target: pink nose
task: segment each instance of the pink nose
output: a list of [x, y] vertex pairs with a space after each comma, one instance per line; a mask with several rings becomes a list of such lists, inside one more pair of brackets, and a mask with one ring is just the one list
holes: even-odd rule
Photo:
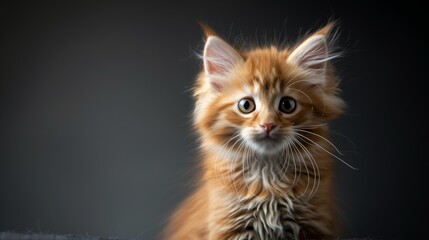
[[269, 132], [277, 125], [274, 123], [260, 123], [262, 124], [258, 124], [263, 128], [264, 128], [264, 129], [267, 134], [271, 133]]

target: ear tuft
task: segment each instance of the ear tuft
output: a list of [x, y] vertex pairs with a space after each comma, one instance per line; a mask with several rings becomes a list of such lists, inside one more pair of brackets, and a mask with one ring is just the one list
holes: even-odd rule
[[326, 66], [326, 62], [330, 59], [328, 55], [328, 48], [325, 36], [317, 34], [312, 36], [307, 39], [294, 50], [290, 55], [287, 60], [288, 63], [292, 63], [305, 69], [316, 71], [321, 73], [325, 71]]
[[198, 23], [203, 31], [205, 38], [206, 39], [207, 39], [211, 36], [217, 36], [218, 34], [208, 25], [204, 22], [199, 21]]
[[214, 36], [209, 36], [206, 42], [203, 55], [204, 67], [206, 77], [214, 88], [219, 91], [222, 89], [227, 82], [228, 78], [233, 71], [237, 64], [241, 63], [243, 60], [242, 58], [236, 50], [224, 41], [218, 37]]

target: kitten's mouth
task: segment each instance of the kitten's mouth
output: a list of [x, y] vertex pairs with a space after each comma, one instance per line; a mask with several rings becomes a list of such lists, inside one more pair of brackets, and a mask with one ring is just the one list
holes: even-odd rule
[[251, 144], [256, 152], [260, 152], [259, 153], [264, 155], [269, 154], [269, 155], [276, 154], [282, 149], [282, 146], [281, 139], [275, 136], [270, 135], [266, 135], [264, 136], [256, 136], [252, 139], [253, 144]]
[[278, 143], [279, 141], [279, 139], [270, 135], [264, 135], [266, 136], [255, 138], [255, 140], [256, 142], [266, 144], [271, 144]]
[[280, 139], [278, 137], [271, 135], [266, 135], [262, 136], [258, 136], [254, 138], [254, 142], [257, 144], [266, 148], [273, 148], [277, 147], [280, 143]]
[[264, 136], [263, 136], [256, 138], [256, 140], [261, 141], [274, 141], [277, 139], [271, 135], [266, 135]]

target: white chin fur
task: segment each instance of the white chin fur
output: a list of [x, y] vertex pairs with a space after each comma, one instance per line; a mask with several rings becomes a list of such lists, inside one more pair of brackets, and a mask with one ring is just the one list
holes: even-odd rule
[[263, 156], [280, 154], [284, 146], [284, 142], [282, 142], [281, 136], [279, 139], [279, 136], [275, 136], [274, 139], [270, 140], [267, 139], [263, 140], [265, 133], [261, 132], [255, 132], [253, 129], [249, 128], [245, 128], [241, 130], [241, 135], [243, 139], [246, 139], [246, 143], [254, 152]]
[[282, 144], [280, 141], [270, 142], [256, 142], [252, 140], [250, 140], [249, 143], [251, 148], [257, 153], [261, 155], [275, 155], [280, 153], [283, 148]]

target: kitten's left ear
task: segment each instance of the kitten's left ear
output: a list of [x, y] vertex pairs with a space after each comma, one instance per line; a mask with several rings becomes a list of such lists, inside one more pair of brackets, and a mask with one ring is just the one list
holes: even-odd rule
[[288, 63], [295, 65], [307, 70], [315, 75], [315, 79], [313, 81], [317, 84], [324, 84], [326, 79], [325, 75], [327, 62], [334, 57], [329, 55], [328, 45], [326, 37], [331, 27], [329, 24], [328, 26], [324, 28], [308, 38], [302, 43], [297, 47], [292, 52], [287, 59]]

